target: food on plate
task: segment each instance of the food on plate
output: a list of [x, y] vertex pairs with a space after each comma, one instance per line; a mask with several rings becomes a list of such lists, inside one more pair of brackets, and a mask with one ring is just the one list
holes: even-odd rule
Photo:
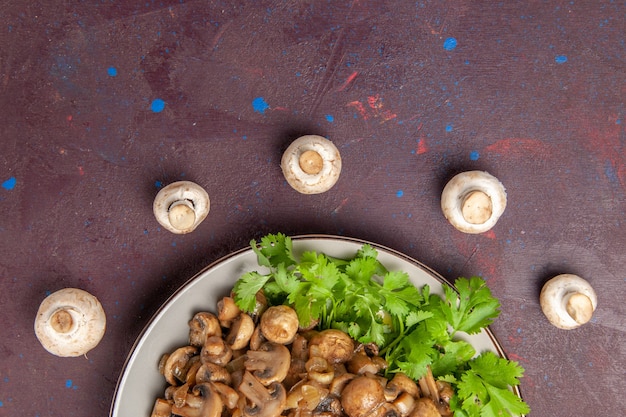
[[83, 290], [75, 288], [65, 288], [52, 293], [43, 300], [39, 307], [35, 320], [34, 327], [36, 336], [42, 345], [48, 352], [61, 357], [74, 357], [83, 355], [98, 345], [104, 335], [106, 326], [106, 316], [101, 304], [95, 296]]
[[584, 279], [579, 276], [572, 274], [561, 274], [552, 278], [544, 284], [540, 296], [540, 303], [543, 311], [548, 320], [555, 326], [559, 328], [568, 330], [577, 328], [591, 320], [593, 314], [597, 306], [597, 296], [592, 286]]
[[207, 217], [210, 209], [210, 200], [208, 194], [202, 187], [195, 183], [188, 181], [177, 181], [162, 188], [157, 194], [153, 203], [153, 212], [158, 222], [166, 229], [173, 233], [180, 234], [184, 234], [189, 233], [196, 229], [201, 222]]
[[286, 180], [293, 189], [304, 194], [316, 194], [325, 192], [334, 186], [338, 179], [341, 171], [342, 163], [339, 151], [331, 141], [321, 136], [315, 135], [304, 135], [292, 142], [283, 154], [281, 161], [281, 167]]
[[[428, 286], [418, 289], [412, 284], [407, 274], [400, 271], [389, 271], [377, 260], [377, 250], [366, 244], [350, 259], [337, 259], [322, 253], [306, 252], [296, 258], [290, 237], [279, 234], [265, 236], [260, 243], [250, 242], [263, 272], [248, 271], [236, 282], [231, 295], [218, 302], [215, 318], [201, 322], [220, 323], [219, 329], [204, 333], [205, 341], [200, 345], [196, 337], [197, 319], [190, 320], [189, 344], [164, 355], [159, 367], [168, 385], [162, 397], [155, 401], [152, 415], [213, 416], [218, 407], [222, 416], [357, 417], [484, 416], [523, 415], [530, 409], [513, 390], [524, 371], [519, 365], [492, 352], [478, 352], [458, 335], [478, 333], [499, 315], [499, 304], [481, 278], [457, 279], [457, 290], [444, 284], [444, 296], [431, 294]], [[234, 345], [236, 338], [229, 338], [237, 321], [246, 316], [253, 322], [253, 328], [246, 331], [246, 346]], [[278, 326], [271, 331], [262, 328], [264, 323]]]
[[467, 171], [456, 175], [444, 187], [441, 198], [441, 206], [444, 216], [454, 227], [463, 232], [475, 234], [485, 232], [491, 229], [496, 223], [505, 210], [507, 199], [505, 188], [497, 178], [485, 171]]

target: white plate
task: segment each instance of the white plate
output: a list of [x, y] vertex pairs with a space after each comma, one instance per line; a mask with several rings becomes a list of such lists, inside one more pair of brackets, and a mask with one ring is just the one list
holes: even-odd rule
[[[185, 284], [170, 297], [154, 316], [135, 343], [118, 382], [110, 412], [110, 417], [149, 417], [156, 398], [163, 395], [166, 384], [163, 377], [158, 371], [158, 362], [162, 355], [188, 343], [188, 322], [197, 311], [214, 311], [218, 300], [229, 293], [237, 279], [244, 273], [253, 270], [264, 272], [258, 265], [256, 255], [250, 248], [236, 252], [211, 264]], [[315, 251], [341, 258], [353, 257], [363, 244], [368, 243], [379, 251], [379, 259], [388, 270], [400, 270], [408, 273], [412, 282], [419, 288], [425, 284], [430, 285], [431, 293], [444, 294], [441, 283], [445, 281], [440, 275], [421, 263], [396, 251], [366, 241], [332, 236], [309, 236], [293, 237], [294, 254], [298, 255], [305, 251]], [[492, 351], [502, 356], [506, 356], [491, 332], [487, 329], [481, 333], [466, 338], [478, 352]]]

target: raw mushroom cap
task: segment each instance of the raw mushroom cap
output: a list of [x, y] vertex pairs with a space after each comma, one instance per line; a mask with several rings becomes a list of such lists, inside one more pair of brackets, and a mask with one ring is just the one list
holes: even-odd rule
[[462, 232], [474, 234], [486, 232], [494, 226], [506, 208], [507, 201], [506, 190], [500, 181], [492, 175], [483, 171], [468, 171], [456, 175], [447, 183], [443, 190], [441, 200], [441, 207], [444, 215], [453, 226]]
[[577, 328], [589, 321], [597, 306], [597, 297], [595, 292], [589, 283], [579, 276], [572, 274], [561, 274], [554, 277], [544, 284], [540, 296], [540, 304], [545, 315], [553, 325], [559, 328], [568, 330]]
[[163, 227], [173, 233], [180, 234], [184, 234], [192, 232], [208, 215], [210, 208], [210, 200], [206, 191], [197, 184], [189, 181], [179, 181], [170, 184], [161, 189], [155, 198], [153, 205], [153, 211], [156, 219]]
[[337, 181], [341, 171], [342, 163], [338, 148], [329, 140], [319, 135], [305, 135], [292, 142], [282, 156], [281, 167], [288, 183], [297, 191], [304, 194], [316, 194], [325, 192], [332, 188]]
[[106, 326], [106, 317], [102, 306], [95, 296], [83, 290], [74, 288], [66, 288], [53, 293], [44, 299], [38, 310], [35, 322], [35, 334], [42, 345], [48, 352], [61, 357], [74, 357], [84, 355], [98, 344], [104, 335]]

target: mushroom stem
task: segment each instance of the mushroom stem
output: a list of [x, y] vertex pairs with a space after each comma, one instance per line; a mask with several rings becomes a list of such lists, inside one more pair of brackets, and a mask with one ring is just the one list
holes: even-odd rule
[[170, 206], [168, 210], [168, 216], [170, 223], [175, 229], [179, 230], [183, 230], [187, 229], [193, 225], [195, 221], [196, 217], [192, 202], [188, 200], [180, 200], [173, 203]]
[[593, 306], [589, 297], [581, 293], [574, 292], [566, 294], [563, 301], [566, 310], [570, 317], [575, 320], [579, 324], [587, 323], [591, 319], [593, 311]]
[[483, 224], [491, 217], [493, 205], [490, 197], [484, 192], [480, 190], [472, 190], [464, 197], [461, 210], [464, 219], [471, 224]]
[[323, 165], [323, 159], [321, 155], [317, 152], [313, 150], [306, 150], [300, 155], [299, 160], [299, 164], [301, 168], [305, 173], [315, 175], [320, 173], [322, 169]]
[[63, 308], [58, 310], [52, 315], [50, 320], [50, 324], [54, 331], [64, 334], [70, 332], [73, 328], [75, 323], [70, 312], [65, 308]]

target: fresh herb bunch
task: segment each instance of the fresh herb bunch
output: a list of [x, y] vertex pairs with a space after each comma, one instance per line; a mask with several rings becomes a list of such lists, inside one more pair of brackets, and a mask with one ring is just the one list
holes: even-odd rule
[[435, 377], [450, 383], [456, 390], [449, 404], [456, 417], [470, 417], [515, 416], [529, 413], [529, 407], [509, 389], [518, 384], [523, 372], [521, 365], [490, 352], [477, 353], [471, 344], [456, 337], [458, 333], [477, 334], [499, 316], [500, 304], [481, 277], [459, 278], [455, 281], [456, 290], [443, 283], [444, 297], [431, 293], [428, 284], [419, 289], [412, 284], [407, 273], [399, 271], [388, 271], [378, 259], [378, 252], [371, 246], [364, 243], [352, 259], [338, 259], [323, 253], [305, 252], [297, 259], [293, 252], [292, 240], [283, 234], [268, 234], [258, 243], [252, 239], [251, 246], [257, 257], [259, 265], [269, 268], [269, 273], [247, 272], [234, 285], [235, 300], [239, 307], [249, 312], [255, 309], [257, 293], [262, 290], [271, 305], [288, 304], [295, 309], [303, 328], [315, 322], [319, 329], [337, 328], [344, 331], [360, 343], [375, 343], [388, 364], [387, 375], [402, 372], [416, 380], [424, 376], [429, 367]]

